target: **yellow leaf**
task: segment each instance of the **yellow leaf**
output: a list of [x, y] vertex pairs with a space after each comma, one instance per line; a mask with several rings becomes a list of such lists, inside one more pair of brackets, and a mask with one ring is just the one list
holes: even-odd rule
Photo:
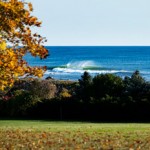
[[0, 50], [5, 50], [6, 48], [6, 42], [4, 41], [3, 40], [0, 44]]

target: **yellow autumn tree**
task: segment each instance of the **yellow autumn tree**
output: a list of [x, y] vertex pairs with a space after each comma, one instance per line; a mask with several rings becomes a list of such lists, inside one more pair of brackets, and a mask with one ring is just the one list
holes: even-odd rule
[[18, 0], [0, 0], [0, 90], [4, 90], [7, 86], [12, 86], [14, 82], [17, 78], [26, 74], [42, 77], [43, 74], [45, 70], [45, 68], [36, 67], [32, 67], [28, 65], [26, 61], [22, 57], [27, 53], [31, 53], [32, 56], [38, 56], [42, 59], [47, 57], [45, 56], [49, 55], [47, 50], [43, 45], [46, 40], [46, 39], [42, 37], [38, 34], [36, 33], [32, 33], [31, 28], [35, 26], [39, 28], [41, 24], [35, 16], [32, 16], [31, 12], [33, 11], [32, 4], [24, 1]]

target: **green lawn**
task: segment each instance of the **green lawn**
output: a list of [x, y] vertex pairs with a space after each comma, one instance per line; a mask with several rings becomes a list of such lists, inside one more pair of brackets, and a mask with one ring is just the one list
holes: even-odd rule
[[150, 150], [150, 124], [136, 124], [130, 123], [132, 124], [126, 123], [128, 124], [113, 123], [107, 124], [109, 123], [93, 123], [71, 122], [61, 122], [39, 121], [22, 121], [0, 120], [0, 150], [6, 149], [10, 150], [17, 149], [51, 149], [55, 150], [64, 149], [70, 150], [71, 149], [88, 149], [92, 150], [96, 149], [97, 150], [101, 149], [108, 150], [115, 149], [120, 150], [140, 150], [138, 149], [146, 150]]

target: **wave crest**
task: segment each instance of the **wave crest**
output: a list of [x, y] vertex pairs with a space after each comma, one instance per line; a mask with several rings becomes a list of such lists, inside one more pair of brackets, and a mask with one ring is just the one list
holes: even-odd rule
[[123, 70], [117, 70], [112, 68], [108, 69], [110, 68], [105, 68], [99, 65], [98, 65], [93, 61], [87, 60], [89, 61], [74, 61], [70, 62], [65, 65], [60, 66], [50, 67], [48, 69], [52, 70], [49, 72], [54, 73], [77, 73], [81, 74], [85, 72], [86, 71], [92, 74], [98, 74], [113, 73], [129, 73], [129, 71]]
[[97, 65], [92, 61], [75, 61], [73, 62], [74, 61], [70, 62], [66, 65], [66, 68], [79, 69], [83, 69], [88, 68], [97, 67]]

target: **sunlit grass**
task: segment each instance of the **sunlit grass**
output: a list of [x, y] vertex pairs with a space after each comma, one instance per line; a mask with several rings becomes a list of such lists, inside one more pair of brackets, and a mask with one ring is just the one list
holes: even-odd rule
[[150, 124], [122, 123], [96, 123], [74, 122], [61, 122], [39, 121], [28, 121], [12, 120], [14, 121], [8, 120], [2, 120], [0, 123], [0, 148], [15, 149], [52, 149], [50, 148], [57, 149], [129, 149], [133, 148], [134, 149], [145, 149], [143, 150], [149, 149], [150, 145]]

